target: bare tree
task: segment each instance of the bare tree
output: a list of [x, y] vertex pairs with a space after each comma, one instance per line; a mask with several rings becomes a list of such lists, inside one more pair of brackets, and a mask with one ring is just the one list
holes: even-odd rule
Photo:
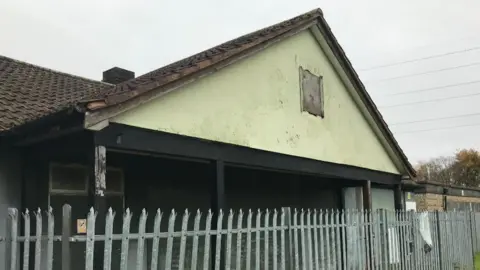
[[455, 157], [451, 156], [442, 156], [440, 157], [434, 158], [427, 161], [421, 162], [416, 167], [417, 172], [417, 176], [416, 180], [418, 181], [437, 182], [445, 184], [452, 184], [455, 182], [453, 170], [455, 162]]
[[463, 149], [458, 151], [453, 156], [444, 156], [435, 158], [421, 162], [416, 166], [417, 174], [416, 181], [436, 182], [448, 185], [455, 185], [473, 187], [480, 187], [480, 152], [474, 149]]

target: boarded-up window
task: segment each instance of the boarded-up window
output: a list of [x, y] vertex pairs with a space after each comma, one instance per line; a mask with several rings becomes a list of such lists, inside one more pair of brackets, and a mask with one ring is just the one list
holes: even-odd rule
[[55, 164], [51, 164], [50, 169], [50, 193], [71, 194], [87, 194], [88, 182], [88, 173], [85, 167], [80, 165], [71, 165]]
[[312, 73], [308, 70], [304, 69], [301, 67], [299, 68], [300, 78], [301, 100], [302, 110], [316, 116], [324, 117], [324, 109], [323, 80], [322, 76], [318, 76]]
[[[50, 193], [55, 194], [86, 195], [88, 192], [89, 170], [87, 166], [76, 164], [51, 164], [50, 169]], [[123, 170], [116, 168], [107, 168], [106, 175], [106, 195], [123, 195], [124, 191], [124, 179]]]

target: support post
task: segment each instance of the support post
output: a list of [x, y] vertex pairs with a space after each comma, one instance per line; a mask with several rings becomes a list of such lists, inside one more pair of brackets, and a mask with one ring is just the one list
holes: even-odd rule
[[225, 169], [224, 162], [220, 160], [212, 161], [212, 178], [211, 199], [211, 203], [212, 211], [219, 212], [219, 210], [226, 211], [225, 188]]
[[399, 184], [394, 186], [394, 199], [395, 209], [399, 211], [404, 210], [405, 208], [405, 204], [403, 200], [402, 191], [401, 185]]
[[105, 197], [106, 185], [106, 149], [104, 146], [100, 146], [96, 145], [95, 148], [94, 175], [95, 173], [95, 198], [103, 198]]
[[[406, 208], [404, 200], [403, 192], [400, 184], [398, 184], [394, 186], [394, 205], [398, 215], [394, 215], [395, 218], [398, 218], [398, 220], [395, 220], [396, 222], [403, 221], [404, 216], [402, 214], [398, 214], [398, 212], [403, 212]], [[404, 254], [404, 256], [407, 256], [408, 252], [404, 247], [403, 242], [404, 244], [407, 240], [403, 234], [399, 233], [398, 234], [399, 244], [400, 254]], [[406, 267], [404, 260], [400, 260], [400, 266], [402, 267]]]
[[[220, 210], [224, 211], [224, 216], [228, 215], [225, 197], [225, 166], [223, 160], [214, 160], [211, 164], [211, 205], [212, 211], [215, 213], [212, 221], [211, 229], [216, 230], [217, 228], [217, 220]], [[219, 268], [215, 268], [215, 252], [217, 244], [217, 236], [220, 234], [215, 234], [217, 235], [212, 235], [211, 240], [212, 249], [211, 256], [211, 270]], [[222, 247], [225, 243], [224, 239], [222, 239], [222, 245], [220, 257], [220, 267], [219, 269], [223, 269], [225, 256], [225, 248]]]
[[365, 180], [362, 187], [363, 201], [363, 209], [366, 210], [371, 210], [372, 208], [372, 202], [371, 185], [371, 181], [369, 180]]
[[[94, 152], [94, 159], [93, 166], [94, 176], [93, 178], [94, 182], [93, 205], [94, 209], [98, 212], [98, 216], [97, 221], [95, 227], [96, 234], [104, 234], [105, 224], [105, 219], [107, 210], [106, 195], [105, 197], [106, 189], [106, 150], [105, 146], [99, 145], [95, 145]], [[100, 242], [95, 243], [94, 254], [95, 269], [103, 269], [103, 259], [104, 247], [103, 243], [99, 241]]]
[[442, 196], [443, 208], [444, 211], [447, 211], [448, 203], [448, 196], [447, 198], [448, 192], [448, 188], [443, 188]]
[[[371, 186], [371, 182], [370, 180], [366, 180], [363, 184], [362, 188], [363, 202], [363, 208], [365, 212], [368, 212], [372, 210], [372, 201]], [[371, 250], [372, 246], [371, 240], [372, 236], [368, 233], [372, 230], [368, 227], [372, 225], [366, 225], [368, 226], [364, 226], [364, 234], [367, 238], [367, 242], [368, 248], [367, 250]], [[370, 253], [369, 252], [365, 252], [366, 259], [365, 266], [361, 266], [366, 268], [368, 269], [372, 269], [372, 259], [373, 259]], [[370, 224], [369, 215], [363, 215], [366, 216], [365, 224]]]

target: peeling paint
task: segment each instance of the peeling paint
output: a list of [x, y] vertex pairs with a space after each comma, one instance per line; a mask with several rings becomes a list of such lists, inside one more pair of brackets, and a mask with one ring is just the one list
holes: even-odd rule
[[[396, 173], [398, 170], [350, 96], [345, 87], [316, 41], [308, 31], [304, 31], [263, 51], [185, 87], [116, 117], [111, 121], [124, 124], [230, 143], [286, 154]], [[301, 112], [299, 80], [298, 69], [300, 65], [324, 77], [325, 115], [324, 119]]]

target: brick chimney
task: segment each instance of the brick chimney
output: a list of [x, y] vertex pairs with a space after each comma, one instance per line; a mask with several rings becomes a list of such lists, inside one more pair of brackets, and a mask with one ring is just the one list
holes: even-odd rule
[[127, 70], [118, 67], [114, 67], [110, 69], [103, 72], [103, 77], [102, 81], [107, 83], [114, 84], [118, 84], [131, 79], [135, 78], [135, 73], [131, 71]]

